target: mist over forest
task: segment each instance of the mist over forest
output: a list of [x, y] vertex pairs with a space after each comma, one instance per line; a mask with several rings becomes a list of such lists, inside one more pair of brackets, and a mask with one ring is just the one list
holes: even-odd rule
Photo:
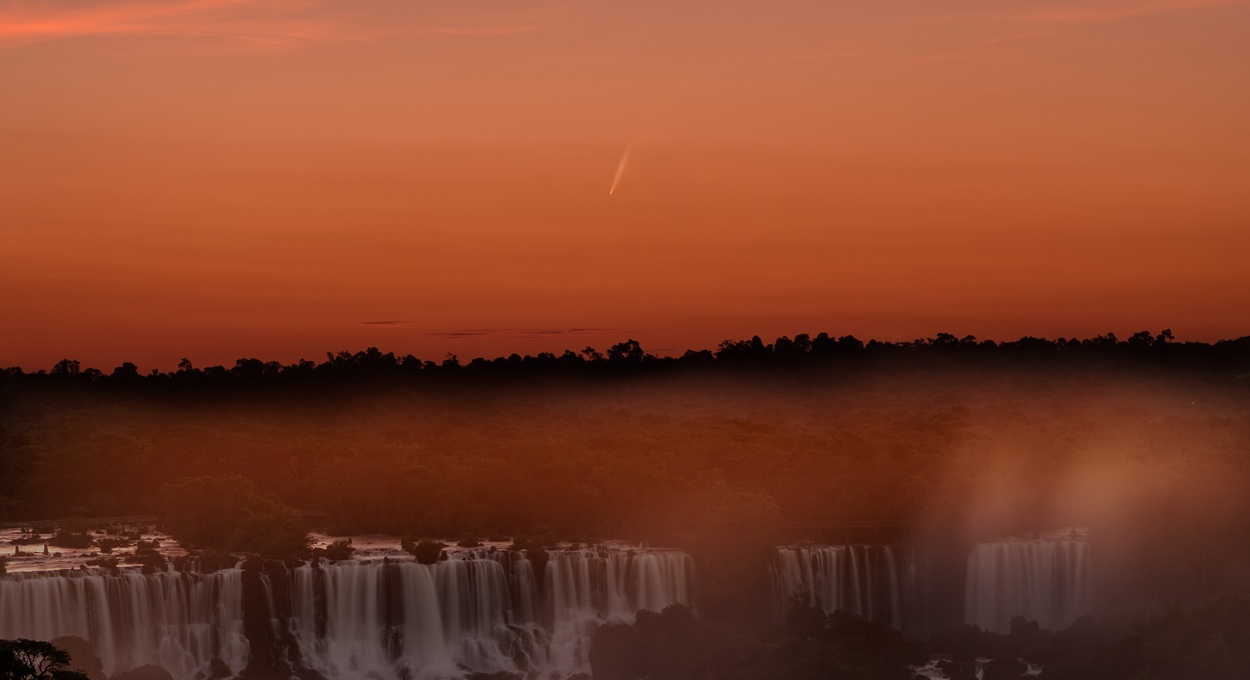
[[1076, 524], [1113, 535], [1116, 545], [1201, 540], [1229, 546], [1245, 535], [1250, 441], [1247, 339], [1210, 346], [1141, 333], [1128, 340], [982, 343], [950, 337], [904, 344], [828, 340], [723, 343], [719, 350], [667, 360], [650, 356], [630, 340], [600, 354], [589, 349], [573, 358], [547, 356], [436, 364], [371, 351], [285, 366], [241, 359], [232, 371], [193, 368], [141, 377], [119, 368], [111, 377], [58, 367], [49, 374], [5, 374], [0, 507], [12, 519], [161, 514], [161, 489], [182, 479], [237, 474], [336, 533], [387, 533], [438, 536], [530, 535], [583, 540], [626, 537], [681, 544], [717, 527], [792, 536], [796, 522], [895, 522], [908, 537], [964, 543]]
[[[1196, 607], [1214, 595], [1245, 593], [1250, 583], [1250, 344], [1244, 339], [1206, 346], [1143, 333], [1130, 340], [987, 343], [946, 338], [903, 344], [834, 340], [725, 343], [716, 351], [658, 359], [630, 341], [599, 352], [433, 363], [367, 350], [289, 366], [242, 359], [235, 366], [142, 375], [123, 366], [107, 375], [62, 362], [49, 372], [6, 371], [0, 379], [0, 512], [10, 521], [143, 515], [161, 518], [189, 548], [263, 553], [277, 558], [304, 551], [299, 542], [255, 542], [268, 529], [254, 519], [269, 512], [299, 537], [312, 528], [337, 536], [386, 534], [430, 541], [512, 540], [515, 549], [619, 540], [689, 551], [698, 572], [700, 618], [752, 626], [767, 607], [769, 565], [779, 544], [904, 544], [917, 553], [931, 608], [913, 634], [955, 630], [960, 625], [966, 556], [973, 545], [1079, 527], [1094, 552], [1092, 609], [1105, 631], [1134, 631], [1132, 622], [1170, 603]], [[718, 649], [721, 634], [666, 610], [665, 618], [639, 620], [639, 629], [598, 647], [631, 659], [631, 642], [674, 626]], [[856, 635], [879, 635], [818, 614], [789, 624], [813, 640], [849, 625]], [[964, 646], [1040, 644], [1034, 633], [1012, 627], [1013, 642], [974, 638]], [[669, 659], [650, 670], [659, 678], [671, 671]]]

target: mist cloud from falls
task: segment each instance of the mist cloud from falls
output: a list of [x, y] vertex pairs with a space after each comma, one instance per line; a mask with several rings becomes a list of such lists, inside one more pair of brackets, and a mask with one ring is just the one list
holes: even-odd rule
[[1114, 571], [1107, 610], [1147, 599], [1192, 598], [1210, 589], [1244, 586], [1250, 470], [1250, 396], [1240, 384], [1119, 372], [926, 370], [738, 377], [672, 377], [532, 387], [521, 385], [387, 391], [370, 395], [223, 399], [178, 403], [96, 394], [34, 394], [7, 411], [2, 435], [4, 475], [0, 490], [11, 516], [25, 518], [160, 512], [156, 500], [163, 485], [189, 477], [238, 473], [301, 510], [321, 515], [334, 530], [447, 537], [496, 534], [550, 536], [576, 540], [638, 537], [658, 543], [692, 543], [712, 534], [729, 542], [784, 533], [793, 522], [901, 521], [914, 543], [960, 551], [977, 542], [1072, 526], [1089, 527], [1097, 569]]

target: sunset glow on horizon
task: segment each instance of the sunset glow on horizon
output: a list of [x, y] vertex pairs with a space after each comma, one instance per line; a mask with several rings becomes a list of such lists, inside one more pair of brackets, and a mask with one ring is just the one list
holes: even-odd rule
[[430, 360], [601, 348], [632, 337], [657, 355], [714, 347], [722, 340], [816, 332], [899, 341], [943, 332], [999, 340], [1172, 330], [1179, 341], [1250, 336], [1250, 2], [1242, 0], [1109, 0], [859, 4], [789, 1], [778, 3], [364, 2], [220, 0], [0, 1], [0, 365], [45, 370], [64, 357], [106, 370], [124, 361], [169, 370], [184, 356], [200, 367], [250, 356], [287, 362], [373, 346]]

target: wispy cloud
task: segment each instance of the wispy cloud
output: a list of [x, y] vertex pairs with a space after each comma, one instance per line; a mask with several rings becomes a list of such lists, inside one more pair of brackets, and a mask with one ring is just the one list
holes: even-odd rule
[[960, 45], [936, 52], [893, 59], [890, 63], [909, 64], [924, 63], [949, 60], [962, 58], [983, 49], [1006, 43], [1052, 35], [1055, 33], [1040, 31], [1024, 31], [1007, 33]]
[[502, 332], [507, 329], [496, 329], [486, 328], [484, 329], [471, 329], [447, 331], [435, 332], [427, 333], [427, 335], [435, 337], [442, 337], [456, 339], [472, 337], [479, 337], [493, 335]]
[[1142, 16], [1207, 9], [1221, 7], [1247, 4], [1248, 0], [1164, 0], [1155, 2], [1084, 3], [1067, 8], [1030, 14], [1023, 17], [1026, 21], [1060, 23], [1085, 23], [1102, 22]]
[[1085, 24], [1097, 24], [1138, 17], [1250, 4], [1250, 0], [1170, 0], [1140, 1], [1111, 0], [1107, 1], [1091, 1], [1060, 6], [1050, 3], [1046, 3], [1046, 9], [1030, 8], [960, 15], [963, 20], [982, 25], [981, 30], [995, 33], [985, 38], [954, 45], [937, 51], [892, 59], [888, 63], [903, 64], [916, 64], [961, 59], [974, 56], [994, 47], [1029, 39], [1070, 34]]
[[426, 29], [426, 32], [445, 35], [466, 36], [495, 36], [525, 33], [541, 30], [542, 26], [530, 24], [524, 25], [469, 27], [438, 27]]
[[99, 2], [44, 2], [24, 0], [0, 0], [0, 47], [11, 47], [46, 41], [98, 36], [172, 37], [212, 40], [254, 50], [286, 51], [317, 42], [370, 40], [390, 35], [417, 34], [475, 37], [507, 36], [541, 30], [543, 25], [494, 17], [488, 25], [473, 25], [470, 20], [461, 25], [389, 25], [382, 29], [374, 16], [366, 16], [358, 12], [354, 19], [350, 10], [319, 0], [106, 0]]
[[851, 49], [804, 51], [791, 51], [759, 57], [747, 58], [744, 60], [756, 63], [803, 63], [831, 61], [849, 58], [862, 57], [867, 53], [861, 48]]
[[519, 333], [518, 337], [530, 337], [584, 335], [597, 335], [607, 333], [623, 334], [629, 332], [622, 329], [614, 328], [571, 328], [567, 329], [517, 329]]
[[125, 0], [93, 4], [37, 2], [10, 2], [0, 5], [0, 46], [18, 46], [35, 42], [83, 37], [119, 35], [216, 39], [260, 50], [285, 50], [308, 42], [349, 37], [341, 29], [330, 22], [299, 15], [308, 3], [291, 0], [209, 0], [155, 1]]
[[547, 329], [533, 328], [488, 328], [468, 329], [426, 333], [430, 336], [456, 339], [497, 335], [519, 338], [577, 336], [598, 335], [610, 333], [615, 334], [625, 334], [630, 331], [616, 328], [592, 328], [585, 328]]

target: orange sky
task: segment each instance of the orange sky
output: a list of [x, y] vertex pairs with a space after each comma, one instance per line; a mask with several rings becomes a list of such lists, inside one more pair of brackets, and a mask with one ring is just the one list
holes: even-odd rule
[[[183, 355], [202, 366], [248, 356], [287, 361], [372, 346], [431, 359], [602, 347], [632, 336], [657, 353], [714, 346], [723, 339], [813, 332], [902, 340], [944, 332], [988, 338], [1080, 336], [1170, 327], [1181, 340], [1209, 340], [1250, 334], [1250, 4], [1237, 0], [778, 2], [583, 2], [227, 0], [0, 1], [0, 365], [45, 368], [67, 356], [106, 370], [124, 361], [170, 369]], [[631, 151], [615, 194], [608, 193], [626, 147]]]

